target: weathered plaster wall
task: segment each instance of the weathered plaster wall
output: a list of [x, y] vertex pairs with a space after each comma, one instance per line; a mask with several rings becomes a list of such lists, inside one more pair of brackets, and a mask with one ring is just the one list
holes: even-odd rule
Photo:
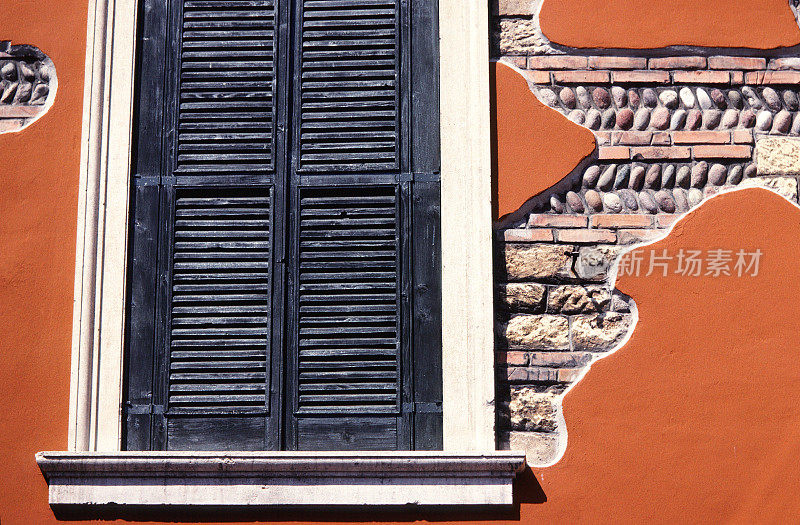
[[780, 197], [759, 188], [731, 192], [711, 199], [680, 221], [668, 237], [644, 249], [659, 254], [709, 248], [763, 250], [760, 270], [756, 277], [721, 276], [688, 277], [673, 273], [620, 277], [616, 286], [635, 299], [641, 316], [631, 339], [622, 349], [598, 362], [566, 398], [564, 407], [570, 443], [563, 459], [553, 467], [534, 471], [548, 502], [523, 508], [523, 523], [777, 523], [792, 521], [800, 511], [800, 474], [795, 467], [800, 459], [800, 370], [796, 335], [799, 329], [796, 302], [800, 279], [800, 209]]
[[[495, 63], [492, 68], [493, 116], [492, 120], [493, 158], [496, 184], [494, 195], [495, 217], [504, 216], [518, 209], [532, 196], [551, 188], [595, 150], [595, 138], [590, 131], [576, 126], [566, 118], [555, 114], [532, 93], [525, 79], [507, 66]], [[560, 155], [551, 155], [552, 148], [558, 148]]]
[[[762, 276], [751, 280], [646, 276], [621, 280], [617, 286], [636, 300], [640, 317], [631, 341], [622, 349], [598, 362], [564, 400], [564, 414], [570, 430], [565, 458], [553, 467], [535, 470], [518, 486], [519, 516], [437, 515], [407, 513], [372, 515], [294, 515], [288, 523], [308, 522], [307, 518], [346, 523], [361, 521], [406, 522], [415, 519], [445, 523], [464, 517], [460, 523], [632, 522], [719, 521], [778, 521], [797, 514], [797, 462], [800, 383], [793, 346], [796, 326], [800, 212], [781, 198], [758, 189], [710, 198], [676, 226], [675, 232], [653, 249], [762, 248]], [[33, 125], [19, 133], [0, 135], [0, 355], [0, 456], [4, 463], [0, 476], [0, 520], [6, 525], [56, 522], [46, 503], [46, 486], [32, 458], [35, 451], [64, 448], [66, 441], [73, 275], [86, 5], [85, 0], [8, 2], [0, 12], [0, 39], [37, 46], [52, 59], [59, 72], [59, 95], [52, 109]], [[703, 19], [711, 30], [699, 29], [688, 17], [662, 18], [655, 31], [631, 31], [630, 14], [637, 16], [653, 2], [626, 2], [622, 12], [612, 2], [593, 2], [596, 20], [609, 20], [599, 31], [582, 17], [588, 10], [571, 9], [560, 23], [575, 29], [584, 40], [563, 42], [582, 47], [599, 33], [608, 40], [595, 45], [646, 47], [653, 33], [679, 44], [685, 23], [703, 45], [749, 46], [758, 34], [757, 47], [773, 46], [760, 29], [792, 45], [797, 42], [796, 25], [784, 31], [769, 25], [776, 21], [788, 28], [786, 2], [730, 1]], [[587, 129], [567, 130], [563, 114], [538, 106], [536, 125], [521, 122], [536, 137], [535, 156], [522, 164], [546, 177], [521, 192], [516, 182], [503, 185], [504, 210], [512, 211], [534, 193], [568, 174], [581, 157], [581, 148], [564, 159], [571, 133], [586, 138]], [[605, 305], [625, 316], [624, 305], [598, 290], [584, 305], [581, 289], [555, 305], [575, 309]], [[761, 18], [745, 17], [746, 27], [735, 25], [726, 12], [745, 13], [758, 5]], [[577, 242], [567, 254], [571, 270], [584, 243]], [[716, 34], [737, 35], [731, 42], [710, 41]], [[563, 137], [549, 145], [550, 129], [558, 127]], [[249, 520], [287, 518], [283, 515], [250, 515]], [[538, 354], [565, 358], [548, 347]], [[170, 516], [202, 523], [202, 516]], [[739, 28], [729, 34], [725, 23]], [[557, 372], [570, 366], [550, 366]], [[513, 175], [523, 181], [524, 170]]]

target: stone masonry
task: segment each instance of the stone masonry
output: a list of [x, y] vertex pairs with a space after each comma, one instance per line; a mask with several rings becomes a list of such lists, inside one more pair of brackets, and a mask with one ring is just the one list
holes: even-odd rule
[[539, 30], [536, 15], [539, 1], [500, 0], [494, 7], [494, 57], [518, 69], [541, 102], [594, 133], [598, 149], [559, 184], [532, 199], [496, 225], [496, 359], [498, 379], [498, 424], [501, 447], [527, 450], [532, 465], [548, 465], [558, 460], [566, 447], [566, 424], [560, 408], [564, 393], [586, 374], [592, 362], [620, 347], [636, 322], [634, 301], [614, 290], [614, 269], [620, 253], [636, 245], [660, 239], [679, 217], [720, 191], [745, 186], [766, 186], [792, 201], [798, 202], [800, 138], [800, 58], [773, 53], [760, 56], [731, 56], [720, 50], [672, 56], [659, 52], [631, 55], [587, 54], [551, 45]]
[[0, 133], [12, 132], [21, 130], [43, 115], [52, 104], [55, 97], [57, 84], [54, 65], [50, 59], [37, 49], [31, 46], [13, 46], [7, 41], [0, 41]]

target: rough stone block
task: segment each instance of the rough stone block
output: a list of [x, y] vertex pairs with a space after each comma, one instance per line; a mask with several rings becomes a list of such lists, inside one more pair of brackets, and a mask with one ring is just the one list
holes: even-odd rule
[[782, 196], [792, 201], [797, 202], [798, 198], [798, 183], [797, 179], [790, 177], [759, 177], [743, 180], [739, 187], [761, 187], [773, 190]]
[[504, 338], [509, 348], [543, 349], [554, 350], [564, 350], [569, 349], [569, 325], [566, 317], [553, 315], [515, 315], [508, 322], [501, 326]]
[[571, 330], [573, 349], [594, 352], [604, 352], [612, 350], [623, 340], [631, 328], [633, 320], [632, 315], [613, 312], [601, 314], [575, 316], [572, 321]]
[[512, 430], [551, 432], [557, 430], [557, 395], [536, 392], [534, 388], [523, 386], [512, 386], [510, 403], [511, 425]]
[[575, 272], [579, 278], [595, 281], [601, 281], [606, 279], [613, 263], [618, 257], [622, 247], [618, 246], [601, 245], [597, 246], [580, 248], [575, 265]]
[[554, 287], [549, 291], [547, 308], [550, 313], [560, 313], [570, 315], [574, 314], [600, 312], [607, 308], [611, 298], [611, 292], [606, 288], [599, 286], [589, 286], [570, 285], [566, 286]]
[[500, 299], [502, 304], [510, 310], [514, 311], [536, 313], [544, 312], [544, 301], [546, 293], [546, 286], [535, 283], [507, 283], [500, 286]]
[[551, 464], [557, 460], [560, 452], [559, 441], [559, 434], [547, 432], [533, 432], [514, 431], [502, 433], [500, 439], [500, 450], [517, 450], [525, 452], [527, 463], [533, 467], [543, 467]]
[[524, 55], [540, 53], [545, 53], [550, 50], [550, 46], [542, 36], [538, 29], [537, 24], [531, 19], [524, 19], [508, 18], [500, 20], [499, 39], [499, 45], [501, 54], [506, 55]]
[[507, 244], [504, 249], [505, 268], [508, 279], [512, 281], [522, 281], [534, 279], [543, 279], [556, 280], [575, 277], [572, 268], [572, 247], [563, 245], [533, 244]]
[[758, 175], [800, 175], [800, 139], [784, 138], [765, 138], [757, 140], [756, 147], [756, 156]]

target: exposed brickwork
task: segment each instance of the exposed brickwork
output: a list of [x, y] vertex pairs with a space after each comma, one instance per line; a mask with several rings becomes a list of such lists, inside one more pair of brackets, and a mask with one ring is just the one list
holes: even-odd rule
[[[777, 56], [780, 51], [764, 53], [770, 56], [704, 55], [701, 49], [688, 56], [666, 56], [662, 50], [627, 57], [582, 52], [564, 53], [541, 37], [530, 1], [526, 12], [497, 22], [500, 58], [521, 68], [538, 100], [594, 133], [598, 147], [596, 154], [572, 174], [570, 186], [560, 185], [537, 196], [497, 227], [497, 336], [498, 416], [501, 446], [530, 443], [536, 457], [551, 462], [558, 454], [561, 397], [568, 387], [582, 377], [592, 362], [618, 347], [632, 326], [636, 305], [613, 287], [615, 263], [627, 249], [662, 238], [682, 215], [717, 193], [738, 186], [767, 186], [797, 203], [800, 174], [800, 57]], [[788, 148], [784, 141], [774, 147], [769, 140], [776, 137], [796, 137], [797, 160], [790, 166], [771, 161], [770, 152]]]

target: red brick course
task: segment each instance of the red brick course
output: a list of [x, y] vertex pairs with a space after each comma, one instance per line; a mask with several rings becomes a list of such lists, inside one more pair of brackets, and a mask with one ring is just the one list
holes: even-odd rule
[[743, 145], [698, 145], [693, 148], [694, 157], [706, 159], [712, 158], [717, 159], [734, 158], [739, 159], [752, 157], [752, 147]]
[[543, 214], [541, 215], [531, 215], [528, 225], [533, 228], [586, 228], [588, 224], [588, 217], [580, 215], [549, 215]]
[[727, 84], [731, 81], [729, 72], [725, 71], [674, 71], [672, 75], [674, 83], [683, 84]]
[[687, 147], [657, 147], [639, 147], [631, 148], [631, 155], [634, 160], [658, 160], [662, 159], [683, 160], [687, 160], [691, 158], [691, 150]]
[[669, 73], [665, 71], [642, 70], [638, 71], [634, 70], [635, 71], [616, 71], [612, 72], [612, 81], [616, 83], [642, 83], [665, 84], [669, 83], [670, 79]]
[[599, 160], [626, 160], [630, 158], [630, 148], [621, 146], [609, 146], [607, 147], [600, 147], [598, 151], [598, 156]]
[[729, 69], [752, 70], [764, 69], [766, 66], [766, 59], [753, 57], [739, 57], [717, 56], [708, 57], [708, 67], [711, 69]]
[[555, 82], [562, 83], [574, 83], [578, 84], [589, 83], [608, 83], [610, 78], [608, 71], [554, 71], [552, 74]]
[[671, 134], [674, 144], [730, 144], [731, 140], [731, 132], [715, 131], [676, 131]]
[[706, 57], [695, 57], [675, 57], [653, 58], [649, 60], [650, 69], [704, 69], [707, 65]]
[[559, 242], [580, 244], [585, 243], [616, 243], [617, 239], [616, 233], [610, 230], [605, 230], [595, 229], [591, 230], [587, 229], [577, 229], [573, 230], [557, 230], [556, 234]]
[[536, 229], [510, 229], [504, 231], [504, 240], [507, 242], [554, 242], [554, 237], [553, 230], [549, 229], [538, 228]]
[[621, 228], [651, 228], [653, 225], [653, 217], [649, 215], [623, 214], [615, 215], [595, 215], [591, 217], [591, 226], [594, 228], [616, 229]]
[[589, 68], [594, 69], [645, 69], [647, 66], [647, 59], [638, 57], [618, 57], [611, 56], [607, 57], [589, 57], [588, 64]]
[[747, 73], [745, 76], [746, 83], [752, 85], [775, 84], [800, 84], [800, 71], [758, 71]]
[[588, 58], [577, 56], [532, 56], [528, 58], [528, 69], [585, 69], [588, 65]]

